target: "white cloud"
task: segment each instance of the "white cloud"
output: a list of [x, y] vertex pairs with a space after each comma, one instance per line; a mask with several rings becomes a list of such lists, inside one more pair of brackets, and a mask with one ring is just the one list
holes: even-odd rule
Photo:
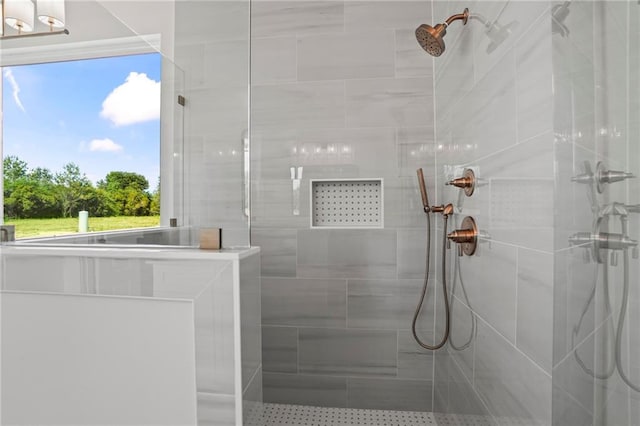
[[12, 92], [13, 98], [17, 106], [24, 112], [26, 112], [24, 107], [19, 97], [20, 88], [12, 72], [11, 68], [5, 69], [4, 75], [7, 80], [12, 88]]
[[88, 145], [89, 151], [94, 152], [121, 152], [124, 148], [107, 137], [103, 139], [95, 139], [90, 141]]
[[144, 73], [131, 72], [126, 79], [125, 83], [115, 88], [106, 98], [102, 104], [102, 109], [100, 116], [111, 121], [116, 127], [160, 119], [160, 82], [152, 80]]

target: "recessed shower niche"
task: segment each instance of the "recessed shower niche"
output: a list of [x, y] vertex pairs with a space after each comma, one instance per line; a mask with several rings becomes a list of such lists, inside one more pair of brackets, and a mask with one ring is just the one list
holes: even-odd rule
[[379, 178], [367, 179], [356, 178], [358, 179], [343, 179], [339, 180], [327, 179], [311, 180], [311, 228], [380, 228], [384, 226], [383, 213], [383, 179]]

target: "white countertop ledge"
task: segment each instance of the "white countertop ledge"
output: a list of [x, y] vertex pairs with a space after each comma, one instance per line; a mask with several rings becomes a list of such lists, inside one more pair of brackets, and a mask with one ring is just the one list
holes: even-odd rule
[[247, 247], [216, 250], [207, 250], [196, 247], [137, 245], [103, 245], [99, 246], [89, 245], [67, 244], [51, 245], [19, 244], [5, 244], [0, 246], [0, 254], [9, 256], [14, 255], [65, 256], [101, 257], [114, 258], [137, 258], [201, 260], [240, 260], [260, 252], [260, 247]]

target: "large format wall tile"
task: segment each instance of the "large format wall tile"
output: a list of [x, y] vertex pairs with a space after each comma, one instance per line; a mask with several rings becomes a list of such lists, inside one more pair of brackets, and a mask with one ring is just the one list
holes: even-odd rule
[[329, 82], [315, 82], [262, 86], [255, 86], [252, 91], [252, 127], [269, 127], [343, 127], [345, 122], [344, 109], [345, 102], [344, 95], [344, 83], [339, 81], [331, 81]]
[[180, 2], [175, 5], [176, 22], [175, 35], [177, 53], [182, 46], [191, 44], [204, 43], [211, 40], [217, 41], [247, 39], [249, 23], [250, 1], [231, 1], [217, 2], [196, 1], [192, 2]]
[[297, 238], [296, 230], [282, 229], [261, 229], [253, 228], [251, 235], [251, 245], [261, 247], [261, 276], [288, 277], [295, 277], [296, 273], [296, 260]]
[[271, 179], [290, 179], [290, 166], [303, 167], [303, 178], [320, 178], [391, 177], [396, 176], [395, 128], [326, 128], [296, 129], [292, 128], [258, 129], [254, 134], [255, 149], [251, 152], [254, 159], [252, 171], [255, 172], [258, 180]]
[[386, 1], [369, 0], [367, 1], [351, 1], [345, 2], [345, 27], [346, 31], [360, 30], [365, 32], [373, 28], [379, 29], [384, 28], [401, 28], [414, 29], [421, 23], [430, 21], [431, 13], [431, 6], [428, 2], [412, 1], [396, 1], [398, 0]]
[[302, 230], [298, 232], [298, 276], [302, 277], [361, 278], [391, 278], [396, 276], [396, 232], [392, 230], [318, 230]]
[[252, 84], [262, 84], [291, 82], [296, 81], [297, 73], [297, 44], [295, 37], [277, 37], [273, 38], [257, 38], [252, 40], [251, 49], [251, 68]]
[[[416, 229], [408, 228], [408, 229], [398, 229], [398, 277], [403, 278], [424, 279], [426, 268], [426, 259], [427, 231], [424, 229]], [[429, 272], [430, 276], [435, 277], [436, 270], [434, 262], [436, 256], [432, 256], [430, 260], [430, 268]], [[432, 253], [435, 253], [434, 246], [432, 246]]]
[[265, 372], [263, 375], [263, 382], [264, 402], [290, 404], [295, 404], [332, 407], [347, 407], [347, 380], [345, 377], [301, 375], [274, 373], [269, 373]]
[[455, 361], [445, 354], [435, 356], [435, 373], [434, 402], [433, 411], [445, 413], [482, 415], [486, 418], [490, 418], [487, 409], [479, 398], [475, 390], [472, 386], [472, 382], [467, 379], [461, 371]]
[[415, 37], [415, 28], [396, 30], [395, 36], [396, 40], [396, 77], [423, 77], [433, 75], [433, 58], [420, 48]]
[[298, 35], [322, 33], [341, 33], [344, 28], [344, 3], [340, 1], [260, 1], [252, 4], [251, 25], [253, 37], [268, 37], [286, 35]]
[[518, 40], [515, 50], [517, 89], [518, 135], [518, 140], [522, 141], [546, 131], [551, 130], [553, 125], [552, 117], [553, 111], [552, 71], [551, 42], [552, 33], [545, 24], [549, 21], [548, 15], [544, 14], [536, 21], [526, 36]]
[[473, 310], [481, 317], [513, 343], [515, 341], [516, 323], [516, 288], [517, 284], [516, 263], [516, 254], [512, 247], [493, 242], [491, 247], [484, 246], [480, 247], [479, 255], [461, 259], [461, 271]]
[[553, 254], [518, 248], [518, 285], [517, 324], [516, 337], [517, 347], [539, 364], [547, 373], [551, 374], [552, 360], [552, 334], [548, 331], [553, 329]]
[[299, 369], [301, 373], [322, 374], [343, 374], [353, 376], [395, 376], [397, 372], [397, 331], [366, 330], [303, 328], [299, 330]]
[[310, 279], [280, 278], [263, 277], [262, 284], [262, 324], [269, 325], [314, 326], [344, 327], [346, 320], [346, 280]]
[[427, 381], [392, 379], [348, 378], [347, 383], [348, 398], [347, 407], [352, 408], [387, 410], [424, 411], [431, 411], [432, 391], [432, 383]]
[[297, 368], [298, 350], [297, 346], [298, 338], [298, 329], [294, 327], [282, 327], [262, 326], [262, 352], [263, 372], [297, 373]]
[[[398, 378], [433, 380], [433, 370], [434, 356], [433, 352], [423, 348], [415, 341], [411, 331], [401, 329], [398, 333], [398, 370], [397, 374]], [[419, 336], [423, 339], [428, 339], [427, 342], [431, 342], [432, 334], [422, 329]]]
[[384, 79], [350, 80], [346, 82], [346, 124], [351, 127], [410, 126], [419, 126], [424, 125], [428, 118], [433, 116], [431, 80], [424, 78], [408, 78], [404, 79]]
[[474, 385], [483, 401], [495, 417], [500, 418], [530, 419], [547, 424], [551, 424], [551, 377], [533, 363], [502, 336], [496, 332], [483, 321], [479, 321], [474, 381]]
[[412, 178], [415, 182], [417, 169], [422, 167], [427, 185], [434, 185], [436, 173], [435, 162], [436, 146], [435, 141], [434, 126], [425, 124], [419, 127], [406, 127], [398, 128], [396, 137], [397, 147], [398, 167], [399, 175]]
[[260, 370], [262, 362], [261, 354], [262, 350], [261, 307], [261, 293], [260, 260], [257, 256], [252, 256], [240, 261], [240, 312], [241, 330], [242, 388], [243, 390], [247, 388], [250, 382], [256, 375], [261, 374]]
[[[416, 302], [419, 298], [422, 285], [422, 280], [348, 280], [348, 310], [347, 323], [349, 328], [394, 329], [406, 329], [410, 328]], [[426, 318], [433, 318], [429, 314], [431, 310], [425, 309], [424, 314]]]
[[476, 314], [472, 312], [467, 304], [472, 306], [471, 299], [467, 300], [464, 296], [459, 280], [452, 289], [454, 295], [451, 302], [451, 315], [450, 332], [448, 348], [448, 354], [469, 382], [472, 383], [474, 378], [474, 362], [475, 346], [477, 343], [477, 319]]
[[326, 35], [302, 37], [298, 41], [297, 49], [298, 53], [298, 77], [299, 81], [312, 80], [327, 80], [382, 77], [394, 77], [395, 44], [394, 32], [390, 30], [376, 31], [369, 30], [365, 32], [349, 33], [342, 35]]

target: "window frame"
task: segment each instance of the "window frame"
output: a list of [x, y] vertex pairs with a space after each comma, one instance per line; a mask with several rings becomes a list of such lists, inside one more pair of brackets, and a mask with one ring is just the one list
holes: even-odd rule
[[[167, 97], [172, 100], [176, 85], [172, 77], [176, 74], [164, 65], [166, 60], [160, 48], [161, 44], [161, 34], [146, 35], [48, 45], [11, 48], [0, 48], [0, 76], [5, 67], [82, 60], [86, 60], [142, 54], [156, 53], [161, 56], [163, 64], [161, 70], [160, 152], [159, 176], [162, 187], [160, 214], [160, 226], [169, 226], [170, 218], [183, 216], [180, 213], [182, 204], [175, 188], [175, 171], [179, 172], [182, 168], [175, 162], [180, 160], [182, 150], [176, 145], [181, 141], [175, 141], [174, 133], [176, 126], [171, 108], [176, 108], [173, 103], [166, 102]], [[2, 101], [4, 88], [4, 78], [0, 78], [0, 158], [4, 158], [3, 146], [4, 122]], [[0, 160], [0, 193], [4, 194], [3, 164]], [[4, 195], [0, 207], [0, 225], [4, 224]]]

